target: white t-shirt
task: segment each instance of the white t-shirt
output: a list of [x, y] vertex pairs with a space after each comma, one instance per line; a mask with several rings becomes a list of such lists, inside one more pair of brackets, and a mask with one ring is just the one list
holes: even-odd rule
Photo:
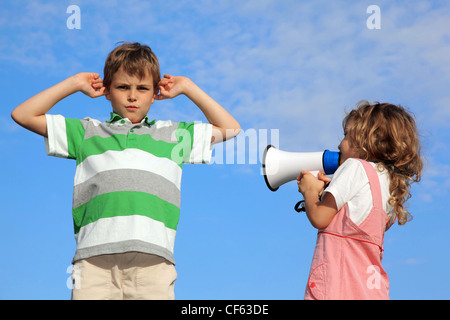
[[[347, 202], [350, 219], [358, 226], [368, 215], [373, 206], [373, 202], [368, 177], [361, 162], [356, 159], [347, 159], [336, 171], [329, 185], [324, 192], [330, 192], [335, 198], [337, 209], [340, 210]], [[390, 196], [389, 190], [390, 178], [387, 170], [377, 171], [380, 182], [383, 207], [392, 222], [395, 218], [395, 213], [393, 207], [388, 204]], [[376, 163], [368, 162], [373, 166], [377, 169]]]

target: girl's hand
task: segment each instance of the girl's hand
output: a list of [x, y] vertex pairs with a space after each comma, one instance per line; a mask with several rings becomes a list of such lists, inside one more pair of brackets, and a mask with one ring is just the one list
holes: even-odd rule
[[318, 177], [319, 178], [315, 178], [309, 171], [302, 171], [300, 175], [297, 178], [298, 188], [299, 192], [303, 195], [308, 192], [315, 193], [313, 194], [321, 195], [327, 183], [331, 181], [331, 177], [326, 177], [323, 172], [319, 172]]
[[318, 175], [318, 179], [323, 182], [324, 182], [324, 188], [326, 187], [329, 182], [331, 182], [332, 178], [326, 176], [325, 173], [321, 172], [319, 172]]
[[79, 73], [74, 76], [77, 82], [79, 87], [79, 91], [83, 92], [83, 93], [92, 98], [96, 98], [105, 95], [105, 91], [106, 89], [103, 85], [103, 81], [98, 73], [82, 72], [84, 73]]
[[155, 93], [154, 97], [156, 101], [157, 100], [171, 99], [177, 96], [186, 92], [187, 85], [189, 84], [190, 79], [182, 76], [173, 76], [166, 74], [161, 80], [158, 85], [159, 89], [159, 93]]

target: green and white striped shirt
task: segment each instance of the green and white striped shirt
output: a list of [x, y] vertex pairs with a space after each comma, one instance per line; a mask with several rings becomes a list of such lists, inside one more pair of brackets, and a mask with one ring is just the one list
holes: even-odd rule
[[132, 124], [129, 120], [112, 113], [110, 121], [104, 122], [88, 118], [82, 120], [65, 118], [60, 115], [46, 115], [48, 134], [45, 142], [48, 155], [76, 160], [77, 165], [74, 182], [73, 209], [74, 230], [77, 247], [73, 262], [93, 256], [135, 251], [159, 255], [174, 264], [173, 250], [177, 226], [180, 214], [180, 189], [183, 163], [206, 163], [210, 161], [212, 150], [211, 143], [212, 125], [203, 123], [193, 123], [165, 121], [153, 121], [149, 124], [147, 116], [140, 124]]

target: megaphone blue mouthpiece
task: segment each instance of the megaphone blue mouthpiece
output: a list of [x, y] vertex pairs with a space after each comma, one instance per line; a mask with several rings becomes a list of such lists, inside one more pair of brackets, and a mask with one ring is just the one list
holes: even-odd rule
[[333, 174], [337, 169], [339, 165], [340, 152], [336, 152], [327, 150], [325, 150], [323, 154], [323, 167], [326, 175], [327, 174]]

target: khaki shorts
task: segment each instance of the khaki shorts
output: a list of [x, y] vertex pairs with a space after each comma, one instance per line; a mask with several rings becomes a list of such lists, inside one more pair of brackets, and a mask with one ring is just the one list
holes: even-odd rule
[[174, 285], [177, 275], [174, 265], [163, 258], [156, 255], [134, 252], [128, 252], [126, 253], [95, 256], [75, 262], [72, 273], [73, 284], [72, 295], [72, 300], [140, 300], [144, 299], [149, 300], [174, 300]]

